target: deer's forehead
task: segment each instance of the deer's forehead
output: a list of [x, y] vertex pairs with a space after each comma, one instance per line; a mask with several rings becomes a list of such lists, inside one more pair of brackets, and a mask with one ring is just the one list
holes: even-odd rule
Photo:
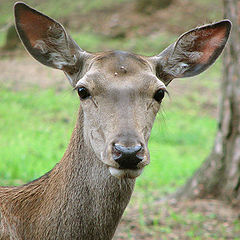
[[106, 53], [100, 54], [98, 54], [94, 60], [94, 62], [92, 67], [96, 70], [103, 72], [107, 75], [114, 76], [117, 80], [119, 76], [120, 77], [135, 75], [137, 75], [147, 71], [150, 71], [150, 66], [148, 62], [142, 57], [131, 53], [120, 51], [115, 51]]
[[158, 87], [164, 86], [163, 82], [160, 81], [154, 74], [147, 72], [137, 72], [133, 74], [126, 74], [128, 73], [122, 74], [117, 72], [111, 73], [94, 69], [93, 69], [87, 73], [77, 84], [77, 86], [81, 86], [82, 85], [86, 87], [89, 87], [93, 89], [102, 91], [103, 90], [108, 90], [118, 89], [120, 92], [121, 88], [123, 90], [129, 89], [129, 90], [133, 89], [142, 91], [143, 90], [145, 91], [149, 89], [154, 89]]
[[90, 64], [90, 68], [83, 78], [78, 81], [77, 86], [84, 85], [93, 89], [100, 91], [107, 90], [108, 92], [112, 89], [119, 89], [117, 90], [125, 89], [146, 90], [151, 88], [155, 89], [159, 85], [164, 85], [156, 76], [147, 60], [140, 56], [125, 52], [118, 51], [110, 52], [109, 53], [97, 54]]

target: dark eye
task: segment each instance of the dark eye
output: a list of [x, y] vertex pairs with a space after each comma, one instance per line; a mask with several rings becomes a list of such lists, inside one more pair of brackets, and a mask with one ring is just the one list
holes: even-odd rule
[[91, 96], [87, 88], [83, 87], [80, 87], [77, 89], [79, 97], [83, 100]]
[[166, 90], [160, 89], [156, 91], [153, 97], [156, 101], [160, 103], [164, 97], [165, 95], [165, 91]]

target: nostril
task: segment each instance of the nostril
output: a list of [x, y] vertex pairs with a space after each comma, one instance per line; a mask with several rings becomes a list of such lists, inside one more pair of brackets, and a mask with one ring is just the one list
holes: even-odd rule
[[115, 144], [113, 144], [112, 151], [113, 159], [115, 160], [119, 159], [122, 155], [122, 151], [118, 148], [117, 148]]
[[113, 144], [112, 149], [112, 154], [113, 158], [120, 166], [120, 168], [124, 168], [135, 169], [139, 162], [141, 162], [144, 158], [144, 149], [142, 145], [138, 145], [130, 147], [126, 147], [119, 144]]
[[141, 145], [141, 149], [136, 153], [136, 157], [142, 160], [144, 159], [144, 154], [145, 152], [143, 147]]

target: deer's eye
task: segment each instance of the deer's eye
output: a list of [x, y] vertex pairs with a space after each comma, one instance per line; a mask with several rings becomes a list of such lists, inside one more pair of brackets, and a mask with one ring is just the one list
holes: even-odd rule
[[91, 96], [87, 88], [83, 87], [79, 87], [77, 90], [78, 94], [81, 100], [82, 99], [83, 100]]
[[160, 89], [156, 91], [153, 97], [156, 101], [160, 103], [164, 97], [165, 95], [165, 90], [164, 89]]

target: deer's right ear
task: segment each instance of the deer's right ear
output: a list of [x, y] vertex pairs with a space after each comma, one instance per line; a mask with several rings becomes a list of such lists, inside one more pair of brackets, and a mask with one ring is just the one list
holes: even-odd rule
[[167, 85], [174, 78], [190, 77], [199, 74], [204, 71], [215, 62], [223, 50], [225, 46], [229, 36], [231, 28], [231, 22], [228, 20], [223, 20], [213, 24], [209, 24], [189, 31], [182, 35], [175, 43], [171, 45], [158, 55], [152, 58], [156, 69], [156, 73], [159, 78]]
[[20, 2], [17, 2], [14, 7], [16, 28], [20, 38], [28, 51], [34, 58], [43, 64], [57, 69], [63, 70], [66, 74], [71, 84], [72, 84], [74, 87], [77, 81], [76, 76], [81, 70], [85, 61], [87, 53], [83, 51], [67, 33], [62, 25], [56, 21], [30, 7], [24, 3]]

